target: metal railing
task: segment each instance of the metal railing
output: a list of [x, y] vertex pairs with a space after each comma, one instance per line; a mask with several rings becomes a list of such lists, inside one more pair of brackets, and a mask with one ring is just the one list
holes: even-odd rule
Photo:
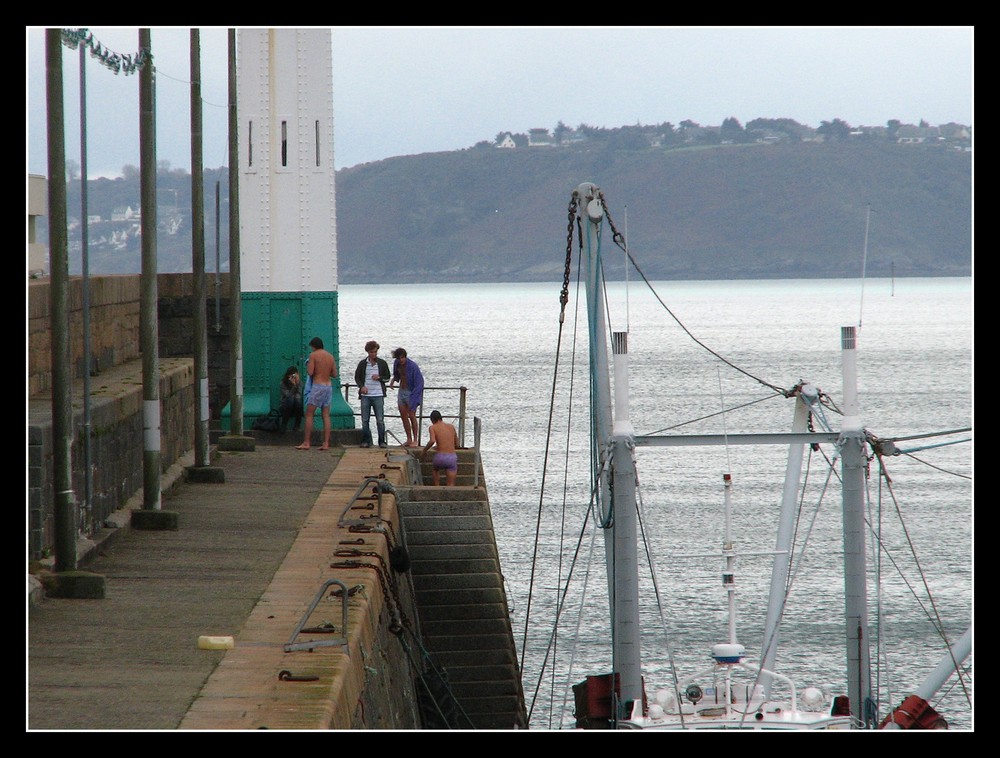
[[[425, 414], [428, 392], [458, 392], [458, 410], [448, 414], [440, 407], [435, 408], [441, 412], [443, 419], [456, 421], [460, 447], [466, 448], [465, 440], [467, 412], [467, 387], [463, 386], [455, 387], [432, 387], [426, 386], [424, 390], [424, 400], [418, 408], [417, 413], [417, 439], [420, 440], [424, 427], [424, 420], [429, 415], [429, 411]], [[358, 385], [351, 383], [343, 383], [341, 387], [346, 402], [351, 406], [352, 393], [350, 388], [356, 388], [353, 394], [354, 400], [358, 399], [357, 391]], [[388, 407], [384, 413], [384, 419], [394, 418], [399, 419], [403, 418], [398, 412], [394, 414], [388, 413]], [[361, 416], [360, 409], [354, 409], [354, 416], [360, 420]], [[386, 394], [386, 400], [391, 399], [392, 395]]]
[[481, 447], [482, 421], [478, 416], [473, 419], [475, 455], [474, 462], [474, 476], [473, 487], [479, 487], [479, 476], [481, 465]]

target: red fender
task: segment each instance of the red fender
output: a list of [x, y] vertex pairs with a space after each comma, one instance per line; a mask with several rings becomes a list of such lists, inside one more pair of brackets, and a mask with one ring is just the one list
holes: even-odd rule
[[941, 729], [947, 729], [948, 725], [946, 720], [935, 711], [926, 700], [916, 695], [910, 695], [882, 721], [879, 728], [884, 729], [889, 723], [893, 723], [902, 729], [916, 729], [920, 730]]

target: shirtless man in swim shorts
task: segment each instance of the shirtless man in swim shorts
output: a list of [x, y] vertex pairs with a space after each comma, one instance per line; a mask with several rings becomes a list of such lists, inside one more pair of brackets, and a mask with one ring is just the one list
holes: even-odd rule
[[305, 413], [305, 435], [303, 443], [297, 449], [310, 449], [315, 409], [321, 408], [324, 431], [324, 438], [319, 450], [328, 450], [330, 437], [330, 411], [333, 390], [332, 381], [338, 374], [336, 362], [332, 354], [325, 350], [322, 340], [316, 336], [308, 343], [312, 350], [307, 365], [307, 374], [311, 377], [312, 381]]
[[457, 471], [457, 431], [452, 424], [444, 422], [439, 411], [433, 410], [430, 415], [431, 425], [429, 429], [429, 441], [422, 451], [421, 458], [425, 457], [430, 448], [436, 444], [436, 450], [433, 461], [432, 477], [434, 486], [439, 486], [439, 475], [441, 470], [446, 472], [446, 486], [455, 486]]

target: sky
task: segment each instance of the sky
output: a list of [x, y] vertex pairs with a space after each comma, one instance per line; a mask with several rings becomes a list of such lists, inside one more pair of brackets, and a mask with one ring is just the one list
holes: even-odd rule
[[[707, 127], [734, 116], [742, 125], [756, 118], [788, 118], [812, 127], [838, 118], [853, 126], [885, 125], [887, 121], [974, 124], [974, 26], [791, 27], [457, 26], [332, 27], [335, 167], [339, 169], [395, 156], [464, 149], [508, 131], [521, 134], [538, 127], [554, 129], [558, 123], [609, 128], [691, 120]], [[115, 74], [87, 54], [84, 69], [88, 177], [119, 176], [124, 165], [139, 166], [138, 75]], [[157, 160], [190, 171], [190, 28], [151, 26], [151, 41], [156, 68]], [[203, 168], [227, 166], [227, 29], [203, 26], [200, 30], [200, 62], [202, 74]], [[44, 27], [26, 27], [26, 160], [28, 173], [47, 174], [47, 137]], [[80, 53], [62, 44], [66, 159], [80, 165]], [[138, 27], [87, 27], [104, 48], [123, 55], [138, 52]]]

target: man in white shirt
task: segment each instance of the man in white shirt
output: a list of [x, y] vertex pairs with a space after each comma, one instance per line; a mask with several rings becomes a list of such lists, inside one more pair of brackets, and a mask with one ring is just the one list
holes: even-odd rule
[[386, 393], [386, 382], [390, 380], [391, 374], [387, 362], [377, 356], [380, 345], [372, 339], [365, 344], [366, 357], [359, 362], [355, 372], [355, 382], [358, 386], [361, 405], [362, 426], [363, 436], [361, 447], [371, 447], [373, 440], [370, 427], [370, 418], [373, 410], [375, 414], [379, 448], [388, 448], [384, 418], [384, 401]]

